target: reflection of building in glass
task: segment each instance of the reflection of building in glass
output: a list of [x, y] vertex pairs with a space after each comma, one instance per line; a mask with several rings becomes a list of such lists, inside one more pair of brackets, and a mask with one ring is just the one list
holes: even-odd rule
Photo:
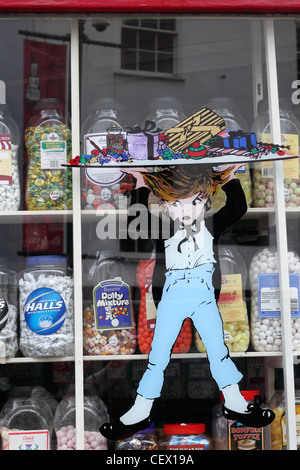
[[133, 19], [123, 21], [121, 34], [123, 49], [121, 60], [121, 69], [166, 73], [173, 73], [174, 69], [174, 41], [176, 37], [175, 26], [175, 19]]

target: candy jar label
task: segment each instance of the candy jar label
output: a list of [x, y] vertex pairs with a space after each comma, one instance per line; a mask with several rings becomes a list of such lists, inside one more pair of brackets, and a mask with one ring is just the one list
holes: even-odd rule
[[244, 426], [240, 423], [235, 421], [229, 420], [228, 423], [228, 446], [229, 450], [264, 450], [265, 445], [264, 432], [264, 428], [257, 428]]
[[8, 431], [8, 450], [49, 450], [49, 434], [48, 430], [36, 430], [32, 431]]
[[[279, 318], [281, 315], [280, 302], [280, 298], [279, 277], [277, 273], [260, 273], [257, 278], [258, 296], [258, 318]], [[300, 312], [299, 311], [299, 287], [300, 277], [298, 273], [289, 274], [289, 278], [290, 292], [289, 290], [291, 313], [292, 318], [299, 317]]]
[[95, 319], [95, 327], [97, 330], [110, 329], [115, 329], [132, 328], [133, 324], [130, 287], [121, 280], [114, 279], [116, 280], [108, 280], [100, 282], [94, 289], [93, 291], [94, 311], [96, 312]]
[[24, 308], [24, 316], [28, 328], [38, 335], [50, 335], [58, 331], [64, 323], [65, 319], [66, 306], [64, 301], [60, 294], [51, 288], [43, 287], [35, 290], [27, 297]]
[[12, 185], [12, 159], [11, 144], [11, 140], [10, 135], [0, 135], [0, 185]]
[[54, 139], [53, 141], [41, 141], [40, 145], [41, 157], [41, 169], [60, 169], [61, 165], [66, 164], [67, 160], [67, 147], [65, 141], [58, 141]]
[[0, 331], [4, 328], [7, 322], [8, 318], [8, 306], [5, 298], [0, 298]]

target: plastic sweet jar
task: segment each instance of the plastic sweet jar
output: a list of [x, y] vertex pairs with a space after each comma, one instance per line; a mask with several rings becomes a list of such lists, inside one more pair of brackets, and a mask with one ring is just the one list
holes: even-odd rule
[[[153, 298], [152, 289], [152, 281], [154, 268], [156, 263], [155, 253], [154, 251], [150, 259], [141, 259], [138, 264], [137, 268], [136, 277], [140, 292], [140, 297], [138, 317], [138, 343], [139, 349], [142, 354], [147, 354], [150, 352], [156, 318], [156, 306]], [[182, 326], [179, 334], [173, 346], [172, 353], [184, 353], [188, 352], [191, 346], [192, 338], [192, 328], [190, 319], [186, 319]]]
[[123, 260], [108, 252], [98, 252], [93, 263], [83, 281], [84, 310], [83, 315], [83, 344], [84, 352], [89, 355], [129, 355], [134, 353], [137, 345], [137, 334], [132, 301], [132, 294], [130, 274]]
[[[98, 431], [102, 424], [108, 420], [108, 415], [106, 407], [102, 400], [96, 395], [84, 396], [84, 450], [107, 450], [107, 439]], [[75, 397], [67, 397], [60, 402], [55, 411], [54, 418], [54, 428], [56, 436], [57, 446], [57, 450], [76, 450], [76, 408]]]
[[[235, 103], [231, 98], [225, 97], [219, 97], [208, 100], [207, 107], [224, 119], [226, 131], [236, 131], [241, 130], [245, 132], [248, 130], [248, 126], [245, 120], [239, 111]], [[249, 165], [247, 164], [242, 167], [236, 172], [236, 176], [240, 181], [245, 194], [247, 204], [249, 208], [252, 203], [252, 196], [251, 189], [252, 185]], [[225, 205], [225, 192], [220, 188], [218, 188], [212, 199], [211, 209], [219, 209]]]
[[66, 210], [72, 208], [72, 174], [70, 169], [62, 167], [72, 158], [71, 151], [71, 134], [69, 121], [69, 117], [63, 115], [61, 104], [58, 100], [50, 98], [41, 100], [34, 109], [34, 113], [27, 126], [25, 132], [25, 142], [27, 153], [27, 166], [25, 200], [27, 209], [32, 211], [37, 210]]
[[[261, 249], [252, 259], [249, 266], [249, 277], [251, 292], [251, 343], [254, 350], [259, 352], [272, 351], [282, 351], [281, 310], [277, 252], [275, 248], [270, 247]], [[294, 251], [288, 251], [288, 257], [287, 261], [289, 273], [292, 332], [292, 346], [294, 350], [300, 349], [300, 337], [299, 292], [298, 287], [299, 283], [300, 267], [300, 260], [298, 254]]]
[[118, 158], [125, 150], [125, 141], [126, 133], [119, 120], [119, 109], [120, 105], [113, 98], [104, 98], [96, 101], [91, 107], [89, 115], [83, 125], [81, 131], [82, 150], [84, 154], [85, 161], [89, 157], [89, 164], [83, 172], [82, 183], [82, 208], [86, 210], [107, 209], [127, 209], [131, 201], [130, 192], [133, 188], [133, 181], [130, 175], [124, 173], [118, 168], [104, 168], [99, 165], [111, 159]]
[[157, 129], [164, 131], [169, 129], [176, 125], [186, 118], [185, 114], [183, 112], [182, 105], [179, 100], [173, 97], [158, 97], [149, 104], [147, 117], [145, 119], [144, 126], [147, 120], [155, 123]]
[[167, 424], [163, 426], [163, 436], [159, 444], [159, 449], [162, 450], [213, 450], [212, 445], [212, 440], [206, 433], [206, 427], [204, 423], [176, 423], [174, 424]]
[[146, 450], [158, 450], [158, 445], [157, 438], [155, 432], [155, 427], [154, 422], [150, 427], [140, 431], [131, 436], [115, 442], [115, 450], [139, 450], [137, 451]]
[[[223, 404], [222, 397], [221, 401], [213, 410], [212, 432], [213, 442], [213, 450], [270, 450], [270, 434], [271, 436], [270, 426], [259, 428], [245, 426], [237, 421], [235, 420], [227, 420], [223, 415], [222, 408]], [[240, 391], [247, 402], [254, 403], [255, 397], [259, 395], [259, 392], [255, 390]], [[261, 408], [267, 407], [264, 404], [260, 404]]]
[[15, 272], [8, 269], [6, 260], [1, 258], [0, 259], [0, 358], [10, 358], [15, 356], [18, 350], [18, 307], [17, 276]]
[[[274, 192], [274, 171], [272, 162], [258, 162], [253, 164], [252, 181], [252, 193], [253, 207], [273, 207], [275, 195]], [[281, 139], [281, 145], [285, 146], [284, 150], [286, 154], [299, 156], [299, 146], [300, 124], [293, 112], [292, 107], [292, 103], [287, 100], [280, 99], [279, 104]], [[299, 207], [300, 203], [300, 187], [299, 164], [299, 158], [283, 160], [284, 193], [285, 203], [285, 207]], [[257, 141], [265, 143], [272, 143], [271, 138], [269, 113], [267, 100], [263, 100], [258, 103], [258, 114], [252, 125], [252, 131], [255, 132]]]
[[[130, 146], [130, 139], [132, 139], [132, 146], [136, 145], [138, 149], [140, 145], [139, 139], [145, 140], [145, 135], [148, 135], [146, 143], [148, 151], [148, 159], [163, 159], [176, 158], [172, 152], [168, 147], [167, 141], [161, 140], [158, 134], [167, 130], [178, 124], [186, 118], [181, 102], [174, 97], [159, 97], [150, 102], [148, 109], [148, 113], [143, 122], [140, 137], [135, 134], [128, 136], [129, 148]], [[151, 148], [151, 153], [149, 153], [149, 148]]]
[[10, 398], [2, 408], [0, 416], [0, 430], [2, 446], [2, 450], [51, 450], [50, 446], [53, 428], [53, 415], [50, 407], [44, 400], [29, 398]]
[[20, 333], [20, 349], [24, 356], [38, 357], [55, 356], [65, 356], [72, 355], [74, 350], [73, 283], [72, 271], [65, 256], [51, 255], [31, 256], [27, 258], [27, 267], [19, 275]]
[[[236, 248], [231, 246], [219, 246], [219, 257], [221, 269], [221, 290], [218, 302], [218, 306], [223, 320], [224, 338], [226, 344], [230, 352], [244, 352], [248, 349], [250, 340], [250, 331], [249, 322], [245, 297], [245, 292], [247, 277], [247, 270], [245, 262], [243, 258]], [[205, 346], [197, 331], [195, 329], [195, 342], [197, 349], [201, 352], [206, 352]]]
[[[275, 417], [273, 421], [270, 426], [271, 430], [271, 450], [287, 450], [287, 434], [286, 425], [285, 402], [285, 396], [283, 390], [277, 390], [273, 396], [270, 402], [270, 407], [273, 411], [275, 413]], [[300, 423], [300, 390], [295, 390], [295, 403], [296, 425], [297, 445], [297, 449], [300, 450], [300, 439], [299, 435]]]
[[0, 104], [0, 175], [0, 210], [5, 211], [17, 211], [20, 206], [20, 186], [19, 169], [18, 156], [20, 141], [20, 132], [17, 124], [11, 115], [9, 106], [6, 104]]

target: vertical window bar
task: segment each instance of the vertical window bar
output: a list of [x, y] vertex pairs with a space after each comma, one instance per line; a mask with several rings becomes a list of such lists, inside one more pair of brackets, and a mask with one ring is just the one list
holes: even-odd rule
[[[75, 355], [75, 404], [76, 408], [75, 412], [76, 426], [76, 450], [84, 450], [84, 384], [83, 369], [83, 343], [82, 306], [82, 262], [81, 223], [81, 206], [80, 183], [80, 170], [72, 168], [73, 200], [73, 265], [74, 287], [74, 321]], [[71, 21], [71, 105], [72, 127], [72, 151], [73, 155], [80, 155], [80, 87], [79, 64], [79, 21], [73, 18]]]
[[[287, 420], [287, 450], [297, 450], [296, 427], [295, 407], [294, 370], [292, 343], [291, 318], [289, 288], [289, 274], [287, 262], [288, 256], [284, 193], [283, 174], [283, 161], [277, 161], [273, 163], [275, 171], [275, 186], [276, 194], [275, 207], [278, 263], [281, 309], [281, 318], [283, 342], [283, 367], [286, 404], [285, 408]], [[266, 19], [264, 24], [266, 59], [267, 77], [271, 135], [272, 143], [281, 145], [280, 119], [279, 108], [277, 73], [274, 29], [274, 21], [271, 19]]]

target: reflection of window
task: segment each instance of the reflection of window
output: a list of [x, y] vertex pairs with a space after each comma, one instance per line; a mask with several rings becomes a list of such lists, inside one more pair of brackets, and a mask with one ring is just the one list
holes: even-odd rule
[[163, 73], [173, 73], [174, 69], [174, 50], [175, 28], [175, 20], [171, 19], [133, 19], [123, 21], [122, 30], [122, 48], [121, 69]]

